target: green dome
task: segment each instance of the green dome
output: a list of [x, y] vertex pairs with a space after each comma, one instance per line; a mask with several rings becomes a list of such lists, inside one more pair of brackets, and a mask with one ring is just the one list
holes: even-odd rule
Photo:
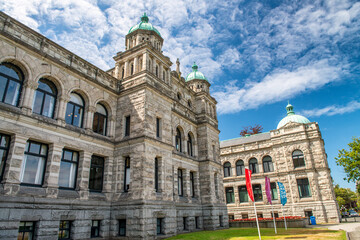
[[205, 80], [207, 81], [206, 77], [202, 73], [198, 71], [198, 67], [194, 61], [194, 63], [192, 67], [193, 71], [189, 74], [188, 75], [186, 78], [186, 82], [192, 80], [196, 79], [199, 80]]
[[278, 124], [277, 129], [278, 129], [284, 126], [288, 123], [291, 122], [305, 124], [310, 123], [310, 122], [306, 117], [299, 115], [295, 114], [295, 113], [293, 110], [293, 106], [290, 104], [289, 103], [286, 107], [287, 112], [287, 116], [281, 120]]
[[161, 35], [157, 29], [150, 23], [149, 24], [149, 19], [145, 12], [144, 14], [141, 18], [141, 22], [138, 24], [137, 24], [130, 29], [128, 33], [129, 34], [133, 32], [138, 29], [149, 30], [149, 31], [153, 31], [159, 35], [161, 38]]

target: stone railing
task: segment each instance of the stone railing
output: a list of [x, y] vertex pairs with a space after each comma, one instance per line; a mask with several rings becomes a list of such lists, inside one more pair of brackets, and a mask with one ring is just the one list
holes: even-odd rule
[[[249, 219], [245, 221], [230, 220], [229, 223], [229, 227], [238, 228], [257, 228], [257, 224], [255, 219]], [[288, 228], [302, 228], [309, 224], [309, 222], [308, 218], [300, 217], [293, 219], [286, 219], [286, 223]], [[259, 219], [259, 227], [262, 228], [274, 228], [274, 223], [272, 219]], [[283, 228], [285, 227], [283, 218], [277, 218], [276, 221], [276, 226], [279, 228]]]

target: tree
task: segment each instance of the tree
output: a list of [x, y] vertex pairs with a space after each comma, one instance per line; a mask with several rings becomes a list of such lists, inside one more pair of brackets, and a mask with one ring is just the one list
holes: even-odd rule
[[344, 180], [356, 182], [360, 180], [360, 138], [356, 138], [354, 137], [352, 142], [351, 142], [347, 145], [351, 148], [348, 150], [343, 149], [339, 151], [338, 157], [335, 158], [336, 160], [337, 165], [339, 165], [343, 167], [347, 177]]
[[257, 124], [253, 125], [255, 126], [251, 126], [243, 127], [243, 128], [240, 133], [241, 136], [251, 135], [261, 133], [263, 129], [263, 127], [261, 125]]
[[351, 208], [355, 208], [357, 205], [356, 203], [357, 197], [356, 193], [351, 190], [352, 189], [346, 188], [340, 188], [338, 184], [336, 184], [334, 188], [335, 196], [338, 203], [341, 209], [343, 207], [347, 209]]

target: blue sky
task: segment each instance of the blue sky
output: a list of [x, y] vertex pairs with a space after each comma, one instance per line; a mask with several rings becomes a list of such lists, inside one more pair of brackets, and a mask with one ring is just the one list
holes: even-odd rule
[[286, 114], [285, 107], [288, 100], [294, 105], [295, 112], [304, 115], [312, 121], [318, 122], [324, 139], [329, 163], [334, 181], [344, 187], [355, 188], [355, 184], [343, 181], [345, 175], [341, 167], [336, 166], [334, 158], [339, 149], [346, 148], [352, 137], [360, 137], [360, 49], [360, 2], [348, 0], [306, 1], [268, 1], [220, 1], [186, 0], [168, 1], [152, 0], [148, 1], [114, 0], [64, 0], [60, 1], [42, 0], [5, 0], [0, 9], [25, 24], [104, 70], [114, 67], [113, 56], [119, 51], [124, 51], [124, 38], [130, 28], [138, 22], [145, 11], [164, 39], [163, 51], [175, 64], [176, 58], [180, 58], [182, 75], [190, 73], [192, 61], [197, 61], [199, 70], [205, 74], [212, 84], [211, 91], [218, 101], [218, 115], [221, 140], [238, 137], [241, 129], [246, 125], [261, 124], [266, 132], [275, 129], [278, 123]]

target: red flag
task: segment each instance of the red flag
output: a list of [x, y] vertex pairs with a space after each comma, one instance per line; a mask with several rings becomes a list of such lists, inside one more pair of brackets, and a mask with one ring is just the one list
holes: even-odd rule
[[246, 168], [245, 169], [246, 185], [247, 191], [250, 198], [254, 203], [254, 197], [252, 188], [251, 179], [251, 170], [250, 170]]

